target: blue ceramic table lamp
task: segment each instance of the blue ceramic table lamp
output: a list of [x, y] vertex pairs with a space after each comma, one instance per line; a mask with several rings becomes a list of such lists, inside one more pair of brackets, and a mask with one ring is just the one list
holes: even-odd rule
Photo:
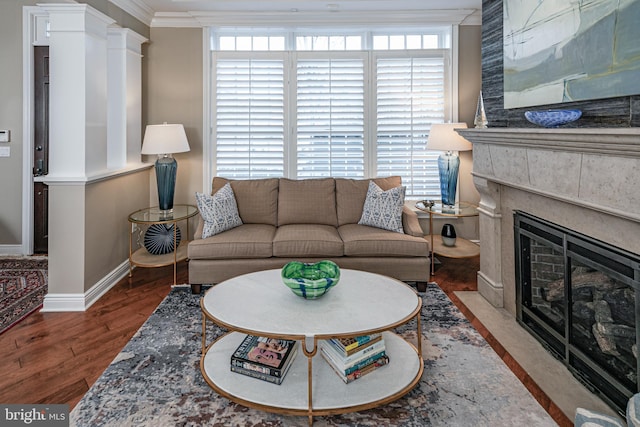
[[188, 152], [190, 149], [184, 128], [182, 124], [169, 124], [166, 123], [158, 125], [147, 125], [145, 133], [141, 153], [147, 155], [158, 154], [158, 158], [155, 164], [155, 168], [157, 181], [159, 204], [159, 209], [167, 214], [172, 212], [176, 178], [177, 166], [177, 162], [172, 156], [173, 153]]
[[472, 149], [471, 143], [457, 133], [454, 129], [467, 128], [466, 123], [435, 123], [431, 125], [426, 149], [431, 150], [443, 151], [438, 160], [442, 205], [451, 206], [455, 205], [459, 165], [460, 161], [457, 152], [460, 151], [468, 151]]

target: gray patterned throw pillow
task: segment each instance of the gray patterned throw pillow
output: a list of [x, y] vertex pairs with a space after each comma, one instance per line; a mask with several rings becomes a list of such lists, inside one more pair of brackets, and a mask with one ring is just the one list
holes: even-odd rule
[[199, 211], [204, 221], [204, 226], [202, 235], [202, 239], [215, 235], [243, 224], [238, 212], [235, 196], [230, 184], [228, 183], [212, 196], [205, 194], [196, 192], [196, 199]]
[[406, 187], [402, 186], [383, 191], [379, 186], [372, 181], [370, 181], [368, 190], [361, 218], [358, 224], [371, 226], [400, 233], [404, 233], [402, 222], [402, 213], [404, 202]]

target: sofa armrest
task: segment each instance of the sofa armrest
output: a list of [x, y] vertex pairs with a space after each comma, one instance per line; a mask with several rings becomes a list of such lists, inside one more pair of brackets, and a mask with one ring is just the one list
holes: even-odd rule
[[423, 237], [424, 233], [419, 223], [417, 213], [408, 207], [404, 205], [402, 213], [402, 219], [403, 227], [405, 234], [407, 234], [418, 237]]
[[198, 223], [194, 233], [194, 240], [201, 239], [202, 239], [202, 235], [204, 226], [204, 221], [201, 215], [199, 213], [198, 216]]

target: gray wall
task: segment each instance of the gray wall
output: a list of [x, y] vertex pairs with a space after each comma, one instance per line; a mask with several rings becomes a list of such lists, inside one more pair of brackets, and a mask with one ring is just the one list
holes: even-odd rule
[[[130, 28], [151, 40], [143, 49], [143, 123], [175, 122], [184, 124], [192, 151], [176, 155], [179, 164], [176, 193], [176, 203], [195, 203], [194, 192], [203, 190], [202, 175], [203, 154], [202, 139], [203, 98], [204, 92], [202, 81], [202, 30], [198, 28], [148, 28], [122, 11], [106, 0], [88, 0], [88, 4], [117, 20], [120, 25]], [[0, 68], [0, 91], [6, 99], [0, 105], [0, 129], [12, 129], [11, 158], [0, 158], [0, 200], [8, 200], [12, 202], [0, 204], [0, 245], [20, 245], [22, 229], [22, 65], [22, 6], [35, 5], [37, 1], [0, 0], [0, 46], [5, 60]], [[473, 126], [473, 118], [480, 85], [480, 26], [460, 26], [459, 119]], [[461, 196], [464, 200], [477, 201], [478, 197], [470, 175], [471, 165], [471, 153], [462, 153], [460, 187]], [[152, 171], [149, 177], [149, 197], [142, 205], [157, 203], [155, 177]]]
[[[0, 51], [2, 55], [0, 70], [0, 93], [2, 97], [0, 104], [0, 129], [7, 129], [11, 131], [11, 140], [10, 144], [0, 143], [3, 147], [9, 145], [11, 153], [10, 157], [0, 157], [0, 217], [0, 245], [21, 246], [23, 221], [25, 220], [22, 210], [23, 197], [22, 190], [23, 162], [23, 147], [25, 143], [23, 132], [23, 81], [22, 22], [23, 6], [35, 6], [42, 3], [56, 3], [57, 1], [0, 0]], [[149, 27], [127, 14], [107, 0], [90, 0], [84, 2], [115, 19], [119, 25], [129, 28], [148, 38], [149, 34]]]
[[[195, 191], [203, 192], [203, 147], [202, 138], [204, 93], [203, 82], [203, 32], [201, 28], [151, 28], [151, 41], [148, 46], [146, 55], [147, 79], [148, 90], [143, 95], [143, 104], [147, 106], [143, 111], [143, 123], [153, 124], [166, 123], [183, 123], [190, 147], [190, 152], [175, 155], [178, 165], [174, 203], [186, 203], [195, 204]], [[153, 171], [150, 186], [150, 205], [157, 205], [157, 187]], [[147, 161], [155, 161], [150, 156]]]
[[[148, 93], [143, 94], [145, 109], [143, 113], [143, 122], [150, 124], [160, 123], [164, 121], [184, 124], [191, 150], [187, 153], [177, 154], [178, 168], [175, 199], [177, 203], [195, 203], [195, 192], [210, 190], [210, 184], [203, 185], [203, 154], [202, 125], [204, 94], [202, 68], [203, 63], [202, 42], [202, 30], [198, 28], [151, 28], [151, 41], [146, 49], [144, 66], [148, 68], [147, 81]], [[458, 118], [472, 128], [481, 84], [481, 26], [461, 26], [459, 33], [460, 48], [459, 55], [459, 79]], [[472, 152], [462, 152], [461, 156], [460, 177], [459, 183], [461, 200], [477, 203], [480, 199], [471, 177], [472, 161]], [[461, 237], [476, 239], [478, 234], [477, 225], [477, 218], [459, 220]], [[155, 177], [152, 171], [150, 186], [150, 204], [157, 204]], [[423, 228], [428, 229], [428, 221], [422, 221]]]
[[10, 144], [0, 143], [1, 146], [10, 146], [10, 157], [0, 157], [0, 214], [0, 245], [20, 245], [22, 238], [22, 152], [23, 148], [22, 139], [22, 5], [35, 5], [35, 1], [31, 2], [25, 2], [10, 0], [0, 0], [0, 51], [2, 55], [2, 66], [0, 66], [0, 93], [2, 97], [0, 104], [0, 128], [12, 131]]
[[[459, 120], [467, 123], [468, 127], [474, 127], [474, 122], [478, 98], [482, 82], [481, 63], [481, 46], [482, 30], [481, 26], [470, 26], [464, 25], [459, 27], [459, 37], [458, 106]], [[473, 168], [472, 159], [472, 151], [459, 152], [460, 158], [459, 183], [459, 197], [461, 201], [469, 202], [478, 205], [480, 196], [474, 185], [471, 173]], [[471, 217], [454, 219], [450, 218], [434, 217], [433, 221], [435, 234], [439, 234], [444, 223], [453, 223], [458, 236], [474, 240], [479, 239], [478, 217]], [[427, 219], [420, 221], [425, 232], [429, 232]]]
[[[480, 26], [459, 26], [459, 49], [458, 58], [459, 62], [458, 83], [458, 120], [467, 123], [468, 127], [474, 127], [474, 122], [478, 98], [482, 82], [481, 77], [481, 38], [482, 30]], [[475, 203], [479, 202], [479, 195], [473, 183], [471, 174], [472, 166], [472, 151], [460, 153], [461, 162], [459, 184], [460, 200]]]
[[635, 127], [640, 126], [640, 95], [611, 98], [588, 101], [521, 108], [505, 110], [503, 94], [503, 0], [483, 0], [482, 37], [482, 88], [485, 107], [490, 127], [537, 127], [524, 119], [524, 112], [528, 110], [562, 109], [571, 109], [576, 108], [582, 110], [583, 114], [579, 120], [564, 127]]

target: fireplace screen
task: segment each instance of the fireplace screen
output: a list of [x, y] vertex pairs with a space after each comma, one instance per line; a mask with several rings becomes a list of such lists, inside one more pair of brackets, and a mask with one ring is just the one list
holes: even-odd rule
[[638, 391], [638, 346], [640, 330], [638, 324], [640, 280], [640, 260], [638, 256], [525, 213], [516, 211], [514, 217], [516, 261], [517, 317], [519, 322], [565, 364], [574, 375], [616, 409], [624, 413], [628, 398]]

